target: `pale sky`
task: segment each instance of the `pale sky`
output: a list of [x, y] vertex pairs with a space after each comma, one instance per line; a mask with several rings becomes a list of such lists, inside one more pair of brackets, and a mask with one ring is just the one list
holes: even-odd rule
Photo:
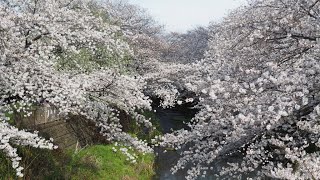
[[199, 26], [206, 26], [212, 21], [218, 21], [222, 19], [229, 11], [246, 3], [246, 0], [128, 0], [131, 4], [136, 4], [146, 9], [147, 9], [148, 13], [154, 17], [159, 23], [165, 25], [167, 31], [172, 31], [185, 32], [185, 31], [193, 28]]

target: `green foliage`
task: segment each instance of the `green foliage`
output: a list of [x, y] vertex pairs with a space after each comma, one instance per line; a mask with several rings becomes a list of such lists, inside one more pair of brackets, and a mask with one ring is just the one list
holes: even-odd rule
[[62, 70], [74, 70], [79, 71], [90, 72], [96, 69], [102, 68], [103, 67], [107, 67], [117, 69], [121, 72], [125, 72], [128, 71], [128, 67], [131, 62], [131, 57], [128, 55], [121, 56], [116, 53], [114, 53], [109, 50], [105, 47], [101, 46], [99, 46], [93, 51], [85, 48], [81, 49], [78, 53], [73, 53], [69, 52], [65, 53], [62, 53], [58, 56], [60, 56], [59, 60], [57, 64], [57, 69]]
[[[96, 69], [105, 67], [112, 68], [116, 69], [122, 73], [126, 73], [131, 71], [130, 66], [133, 60], [130, 50], [125, 48], [122, 50], [118, 50], [122, 47], [116, 47], [108, 46], [104, 44], [83, 44], [75, 43], [74, 46], [78, 49], [78, 53], [66, 51], [60, 47], [56, 47], [55, 53], [59, 58], [57, 65], [57, 70], [73, 70], [83, 72], [90, 72]], [[92, 15], [102, 20], [103, 23], [107, 25], [118, 25], [111, 20], [108, 14], [105, 9], [102, 8], [97, 4], [92, 1], [90, 7]], [[118, 41], [125, 42], [126, 40], [121, 29], [111, 34], [110, 35], [114, 41]], [[103, 31], [103, 29], [96, 29], [99, 31]]]
[[5, 114], [5, 118], [6, 116], [9, 120], [8, 119], [8, 123], [12, 125], [15, 124], [14, 121], [14, 117], [13, 113], [6, 112]]
[[137, 179], [146, 180], [151, 179], [154, 174], [153, 167], [154, 155], [150, 154], [143, 154], [134, 152], [138, 156], [136, 164], [133, 164], [126, 160], [127, 158], [124, 154], [119, 151], [115, 152], [112, 149], [113, 145], [96, 145], [85, 149], [74, 155], [71, 162], [69, 166], [70, 174], [71, 179], [95, 179], [118, 180], [124, 179], [129, 180], [133, 180]]
[[93, 2], [91, 2], [90, 9], [92, 14], [96, 17], [101, 19], [104, 23], [111, 24], [112, 22], [108, 14], [108, 12], [106, 12], [106, 10], [99, 7], [99, 5]]
[[159, 120], [156, 116], [154, 112], [150, 111], [145, 111], [141, 114], [144, 115], [147, 119], [150, 118], [151, 120], [151, 122], [153, 126], [153, 128], [148, 130], [144, 129], [139, 125], [134, 122], [130, 122], [129, 128], [129, 132], [132, 136], [137, 137], [140, 139], [145, 140], [149, 143], [151, 143], [151, 139], [152, 139], [156, 136], [162, 135], [162, 131], [160, 125]]

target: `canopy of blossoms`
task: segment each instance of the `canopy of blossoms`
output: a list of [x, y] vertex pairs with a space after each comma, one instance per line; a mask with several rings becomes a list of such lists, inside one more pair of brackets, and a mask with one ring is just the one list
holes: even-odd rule
[[[172, 169], [173, 173], [187, 168], [187, 179], [195, 179], [199, 176], [204, 176], [214, 169], [218, 169], [220, 178], [243, 178], [248, 176], [287, 179], [320, 179], [320, 127], [319, 64], [320, 42], [320, 0], [251, 0], [248, 5], [234, 11], [219, 24], [213, 24], [206, 30], [192, 32], [202, 34], [188, 35], [169, 36], [172, 42], [161, 35], [161, 27], [157, 25], [138, 8], [127, 4], [85, 0], [1, 0], [0, 5], [0, 149], [10, 158], [18, 176], [23, 176], [19, 157], [15, 145], [21, 145], [52, 149], [56, 148], [51, 140], [46, 140], [38, 136], [37, 132], [28, 132], [14, 127], [10, 122], [11, 113], [20, 113], [29, 117], [32, 106], [47, 103], [58, 108], [61, 117], [67, 118], [71, 115], [82, 116], [94, 122], [108, 141], [118, 141], [145, 152], [152, 152], [152, 148], [145, 142], [123, 132], [118, 113], [123, 112], [132, 117], [141, 126], [151, 129], [152, 125], [140, 112], [151, 109], [150, 95], [162, 99], [161, 106], [167, 108], [196, 100], [199, 111], [189, 124], [190, 130], [181, 129], [160, 137], [154, 144], [177, 149], [181, 156], [177, 163]], [[187, 45], [193, 38], [198, 39], [201, 44], [183, 48], [178, 47]], [[227, 161], [226, 166], [216, 167], [218, 161]], [[228, 157], [239, 157], [239, 162], [228, 161]], [[184, 92], [191, 92], [192, 96], [188, 97]], [[184, 63], [175, 62], [175, 57]], [[207, 36], [211, 37], [206, 46]]]

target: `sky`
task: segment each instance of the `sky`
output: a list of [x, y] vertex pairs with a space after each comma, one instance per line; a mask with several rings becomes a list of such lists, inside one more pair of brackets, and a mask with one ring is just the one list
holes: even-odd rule
[[148, 13], [154, 17], [159, 23], [165, 25], [167, 31], [185, 32], [190, 29], [194, 28], [198, 26], [206, 26], [212, 21], [220, 21], [231, 10], [244, 4], [245, 4], [246, 0], [128, 0], [131, 4], [135, 4], [146, 9]]

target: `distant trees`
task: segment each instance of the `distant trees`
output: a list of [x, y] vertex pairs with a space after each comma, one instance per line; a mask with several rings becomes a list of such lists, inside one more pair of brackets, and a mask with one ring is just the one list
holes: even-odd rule
[[209, 30], [205, 27], [197, 27], [197, 28], [190, 30], [185, 33], [181, 33], [173, 32], [171, 33], [165, 37], [167, 41], [168, 45], [168, 47], [167, 52], [163, 52], [163, 58], [168, 61], [170, 62], [185, 63], [193, 63], [204, 58], [205, 51], [207, 50], [207, 44], [209, 40]]
[[118, 1], [102, 1], [99, 5], [100, 7], [104, 7], [104, 15], [109, 19], [112, 24], [119, 26], [123, 34], [123, 36], [130, 46], [134, 52], [134, 59], [133, 64], [136, 69], [142, 73], [144, 65], [143, 64], [148, 61], [154, 59], [160, 59], [160, 55], [163, 50], [166, 46], [166, 42], [162, 38], [164, 31], [163, 26], [156, 22], [153, 17], [150, 16], [146, 10], [136, 5], [131, 4], [124, 0]]
[[163, 32], [163, 27], [156, 22], [153, 17], [150, 16], [146, 10], [136, 5], [135, 5], [128, 3], [129, 2], [125, 0], [121, 0], [119, 1], [102, 1], [101, 5], [105, 7], [106, 7], [105, 12], [107, 16], [111, 21], [117, 25], [125, 32], [129, 34], [145, 34], [149, 36], [156, 36]]

